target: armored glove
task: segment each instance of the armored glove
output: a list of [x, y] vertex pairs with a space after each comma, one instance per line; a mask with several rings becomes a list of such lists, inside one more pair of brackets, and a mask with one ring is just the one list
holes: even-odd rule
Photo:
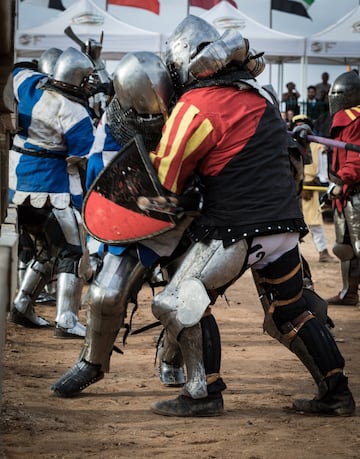
[[342, 186], [338, 184], [332, 183], [330, 183], [326, 192], [327, 196], [328, 194], [328, 199], [332, 200], [335, 199], [336, 199], [342, 196]]
[[304, 164], [312, 164], [312, 157], [310, 147], [310, 141], [308, 141], [307, 136], [312, 134], [312, 131], [309, 125], [304, 124], [295, 127], [292, 132], [293, 138], [295, 139], [298, 146], [304, 158]]
[[332, 200], [339, 198], [342, 196], [342, 185], [337, 184], [333, 183], [330, 183], [328, 187], [326, 192], [321, 196], [320, 200], [320, 204], [323, 205], [330, 205]]

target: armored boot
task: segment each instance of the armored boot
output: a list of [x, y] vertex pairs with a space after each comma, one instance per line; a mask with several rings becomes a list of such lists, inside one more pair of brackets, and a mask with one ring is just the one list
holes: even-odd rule
[[290, 349], [298, 355], [313, 377], [318, 387], [318, 395], [312, 400], [307, 400], [301, 399], [293, 401], [293, 408], [297, 411], [309, 414], [323, 414], [337, 416], [351, 416], [355, 411], [355, 403], [348, 385], [348, 378], [343, 374], [344, 360], [333, 338], [328, 329], [315, 318], [305, 319], [309, 317], [308, 314], [305, 318], [304, 313], [300, 323], [295, 324], [294, 331], [296, 337], [291, 341]]
[[101, 370], [101, 366], [89, 363], [84, 360], [79, 360], [76, 364], [57, 381], [51, 386], [51, 390], [59, 397], [68, 398], [76, 396], [87, 387], [96, 382], [104, 378], [104, 374]]
[[342, 290], [338, 294], [333, 297], [327, 299], [328, 305], [344, 305], [355, 306], [359, 300], [358, 289], [360, 277], [359, 274], [359, 269], [360, 261], [356, 259], [356, 260], [341, 261], [341, 269], [343, 285]]
[[80, 323], [78, 313], [80, 308], [82, 291], [84, 283], [82, 279], [71, 273], [59, 273], [57, 281], [57, 300], [56, 304], [57, 312], [55, 322], [54, 336], [57, 338], [83, 338], [85, 335], [85, 326]]
[[159, 361], [159, 375], [161, 383], [169, 387], [178, 387], [185, 384], [185, 374], [183, 364], [184, 364], [180, 348], [177, 342], [173, 340], [170, 334], [165, 330], [157, 346], [157, 350]]
[[43, 289], [47, 281], [49, 269], [46, 263], [44, 264], [37, 261], [32, 261], [26, 267], [25, 271], [21, 270], [21, 278], [20, 275], [20, 270], [18, 271], [19, 279], [21, 282], [18, 292], [14, 300], [10, 313], [10, 320], [15, 323], [30, 328], [39, 328], [49, 326], [49, 322], [42, 318], [36, 315], [34, 308], [35, 301], [39, 294]]
[[297, 411], [309, 414], [319, 414], [337, 416], [349, 416], [353, 415], [356, 409], [354, 400], [351, 392], [348, 386], [348, 379], [342, 372], [338, 372], [325, 378], [322, 385], [323, 390], [313, 400], [299, 399], [293, 401], [293, 408]]

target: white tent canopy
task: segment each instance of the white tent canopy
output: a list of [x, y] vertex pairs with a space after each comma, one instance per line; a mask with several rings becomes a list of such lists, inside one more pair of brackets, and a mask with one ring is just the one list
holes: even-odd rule
[[229, 28], [235, 28], [239, 30], [245, 38], [249, 39], [251, 47], [258, 52], [265, 52], [264, 56], [268, 62], [288, 62], [298, 60], [305, 55], [305, 38], [280, 32], [267, 27], [250, 18], [226, 1], [222, 1], [200, 16], [218, 29], [222, 33]]
[[[261, 24], [249, 17], [226, 1], [222, 1], [200, 16], [215, 27], [221, 33], [230, 28], [235, 28], [239, 30], [243, 36], [249, 40], [250, 46], [258, 52], [265, 52], [264, 57], [268, 63], [278, 64], [277, 89], [279, 95], [283, 86], [283, 63], [297, 62], [301, 61], [303, 63], [305, 52], [305, 44], [306, 42], [304, 37], [283, 33], [267, 27]], [[304, 65], [301, 66], [302, 72], [301, 79], [303, 85], [304, 77]], [[271, 72], [268, 79], [271, 84]]]
[[360, 6], [357, 6], [333, 25], [307, 38], [306, 55], [309, 63], [342, 64], [360, 64]]
[[150, 51], [159, 53], [161, 49], [161, 33], [147, 31], [122, 22], [100, 8], [91, 0], [80, 0], [61, 13], [54, 19], [36, 27], [16, 31], [15, 48], [17, 57], [37, 57], [48, 48], [56, 47], [64, 50], [70, 46], [76, 46], [74, 41], [64, 34], [65, 27], [70, 26], [76, 35], [84, 42], [91, 38], [99, 41], [104, 31], [102, 59], [118, 59], [127, 52], [142, 51]]

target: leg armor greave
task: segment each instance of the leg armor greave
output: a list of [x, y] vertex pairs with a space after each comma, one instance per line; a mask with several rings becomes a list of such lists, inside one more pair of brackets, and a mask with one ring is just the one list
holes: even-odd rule
[[187, 377], [187, 381], [184, 387], [184, 391], [188, 393], [192, 398], [197, 399], [206, 397], [208, 395], [205, 368], [203, 362], [202, 329], [199, 323], [191, 327], [183, 329], [178, 339], [181, 351], [186, 365]]
[[179, 386], [185, 384], [184, 362], [178, 342], [165, 329], [158, 344], [157, 351], [159, 362], [159, 376], [162, 383], [167, 386]]
[[[190, 250], [172, 279], [162, 292], [155, 296], [152, 307], [153, 312], [172, 336], [179, 341], [187, 372], [187, 380], [186, 389], [193, 398], [205, 397], [207, 392], [206, 388], [205, 371], [202, 350], [202, 334], [197, 327], [205, 311], [211, 302], [208, 292], [215, 292], [237, 279], [243, 269], [247, 254], [247, 242], [243, 239], [225, 249], [221, 240], [212, 240], [208, 243], [197, 243]], [[198, 333], [200, 333], [200, 347], [196, 348], [193, 343], [199, 341]]]
[[27, 267], [31, 263], [22, 261], [20, 259], [18, 260], [17, 269], [18, 285], [19, 289], [24, 279]]
[[73, 335], [82, 337], [85, 336], [85, 327], [80, 323], [78, 315], [81, 303], [82, 290], [84, 283], [82, 279], [71, 273], [59, 273], [57, 279], [57, 297], [56, 304], [57, 312], [55, 320], [56, 324], [55, 332], [55, 336], [64, 337]]
[[31, 261], [28, 265], [23, 276], [21, 284], [19, 287], [19, 291], [14, 301], [14, 306], [22, 313], [24, 314], [29, 304], [33, 303], [48, 281], [49, 281], [51, 273], [51, 263], [41, 263], [37, 261]]
[[[325, 324], [327, 319], [327, 304], [315, 293], [309, 290], [302, 291], [302, 276], [297, 269], [299, 260], [298, 249], [296, 248], [284, 254], [276, 261], [260, 271], [254, 272], [254, 277], [267, 318], [264, 322], [264, 330], [274, 337], [296, 354], [308, 370], [319, 387], [326, 376], [334, 371], [342, 371], [344, 362], [334, 340]], [[273, 309], [273, 314], [268, 314]]]
[[360, 260], [356, 258], [351, 260], [341, 261], [341, 266], [342, 282], [343, 284], [341, 292], [339, 294], [340, 299], [342, 299], [346, 296], [353, 299], [355, 305], [358, 300], [358, 289], [360, 281]]
[[35, 325], [40, 326], [48, 325], [48, 322], [36, 315], [33, 307], [36, 299], [50, 278], [51, 268], [51, 263], [41, 263], [37, 261], [33, 261], [28, 264], [26, 269], [18, 292], [13, 303], [13, 310], [18, 312], [32, 323]]
[[94, 364], [101, 365], [101, 370], [108, 373], [110, 364], [110, 358], [116, 338], [126, 316], [128, 302], [136, 296], [141, 287], [145, 268], [139, 261], [135, 251], [131, 250], [127, 250], [123, 255], [117, 256], [110, 253], [105, 254], [102, 268], [90, 286], [86, 301], [88, 305], [87, 314], [87, 322], [85, 342], [80, 358]]

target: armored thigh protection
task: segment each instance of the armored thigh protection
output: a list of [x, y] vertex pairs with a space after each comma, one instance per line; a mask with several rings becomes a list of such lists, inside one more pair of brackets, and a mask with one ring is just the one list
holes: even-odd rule
[[162, 292], [154, 298], [152, 309], [154, 314], [176, 338], [185, 327], [191, 327], [199, 322], [208, 305], [216, 299], [218, 291], [222, 291], [239, 277], [244, 268], [248, 246], [246, 241], [242, 240], [228, 247], [224, 248], [221, 240], [212, 240], [208, 242], [198, 242], [192, 247], [172, 279]]

